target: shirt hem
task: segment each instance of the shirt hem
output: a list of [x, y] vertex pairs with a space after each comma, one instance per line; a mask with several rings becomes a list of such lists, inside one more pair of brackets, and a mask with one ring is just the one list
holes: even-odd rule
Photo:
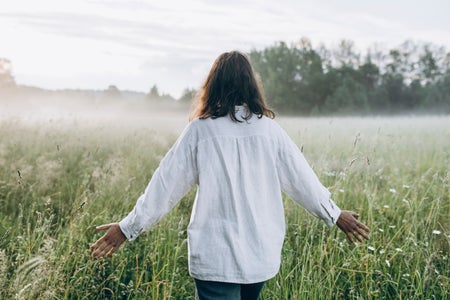
[[207, 275], [197, 274], [194, 272], [189, 272], [190, 276], [196, 279], [204, 281], [208, 281], [221, 282], [227, 283], [246, 284], [250, 284], [262, 282], [266, 281], [273, 278], [277, 275], [279, 270], [278, 269], [274, 272], [271, 272], [271, 273], [265, 276], [258, 277], [249, 279], [245, 279], [241, 277], [229, 277], [213, 275]]

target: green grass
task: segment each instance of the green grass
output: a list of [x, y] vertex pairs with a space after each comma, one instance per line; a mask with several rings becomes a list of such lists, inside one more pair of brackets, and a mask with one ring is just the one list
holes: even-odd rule
[[[106, 123], [59, 122], [0, 120], [0, 299], [194, 299], [194, 285], [187, 268], [186, 231], [195, 190], [188, 193], [178, 206], [159, 223], [132, 243], [127, 243], [110, 259], [92, 260], [88, 247], [101, 235], [94, 230], [96, 225], [121, 220], [133, 206], [163, 156], [178, 135], [186, 118], [182, 117], [173, 130], [168, 128], [175, 117], [123, 126]], [[263, 290], [262, 299], [448, 299], [450, 295], [450, 187], [449, 182], [450, 150], [450, 117], [403, 117], [399, 118], [322, 118], [312, 119], [280, 118], [280, 122], [303, 150], [306, 157], [341, 208], [359, 211], [362, 221], [372, 229], [371, 241], [351, 246], [336, 226], [330, 229], [289, 200], [285, 199], [287, 230], [280, 273], [268, 282]]]

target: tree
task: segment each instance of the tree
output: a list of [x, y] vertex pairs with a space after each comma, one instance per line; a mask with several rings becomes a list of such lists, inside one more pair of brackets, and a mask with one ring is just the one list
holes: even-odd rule
[[367, 113], [368, 109], [368, 103], [367, 94], [365, 88], [359, 83], [350, 77], [343, 78], [342, 84], [338, 86], [334, 93], [327, 98], [324, 104], [324, 108], [325, 112], [342, 114], [343, 113], [347, 114], [358, 113]]
[[12, 66], [10, 60], [4, 58], [0, 58], [0, 89], [3, 89], [15, 87], [16, 85], [14, 78], [12, 75]]
[[[422, 83], [427, 84], [434, 83], [440, 77], [441, 73], [439, 66], [439, 57], [438, 57], [440, 49], [436, 51], [432, 51], [431, 45], [423, 45], [423, 53], [420, 55], [418, 63], [420, 72], [422, 76]], [[441, 57], [442, 61], [443, 59], [442, 55]]]
[[359, 63], [360, 56], [359, 54], [355, 52], [354, 42], [350, 40], [348, 40], [342, 39], [338, 45], [338, 49], [334, 51], [334, 56], [337, 66], [345, 66], [353, 68], [357, 66]]
[[114, 85], [109, 85], [105, 92], [104, 92], [107, 97], [116, 99], [121, 98], [121, 93], [119, 89]]
[[160, 100], [160, 95], [157, 87], [156, 84], [152, 86], [149, 92], [146, 97], [147, 99], [154, 100]]
[[185, 88], [183, 92], [181, 97], [177, 100], [181, 103], [188, 103], [192, 102], [195, 97], [195, 96], [197, 92], [195, 89], [191, 88]]

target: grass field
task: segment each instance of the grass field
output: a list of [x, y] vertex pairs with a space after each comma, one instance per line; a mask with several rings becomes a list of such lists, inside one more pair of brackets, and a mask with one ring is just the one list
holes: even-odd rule
[[[47, 119], [27, 121], [3, 118], [0, 126], [0, 299], [194, 299], [194, 285], [187, 268], [186, 228], [195, 191], [189, 192], [176, 208], [159, 223], [132, 243], [127, 243], [110, 259], [93, 260], [87, 247], [101, 235], [94, 230], [96, 225], [121, 220], [133, 206], [160, 161], [188, 120], [185, 116], [173, 115], [159, 117], [142, 115], [118, 121], [113, 118], [104, 121]], [[351, 246], [336, 226], [331, 229], [285, 198], [287, 229], [281, 268], [278, 275], [267, 283], [262, 294], [262, 299], [450, 299], [450, 188], [449, 177], [450, 155], [450, 117], [381, 117], [377, 118], [279, 118], [280, 123], [298, 144], [324, 184], [330, 189], [337, 204], [342, 208], [359, 211], [362, 221], [372, 229], [371, 241]]]

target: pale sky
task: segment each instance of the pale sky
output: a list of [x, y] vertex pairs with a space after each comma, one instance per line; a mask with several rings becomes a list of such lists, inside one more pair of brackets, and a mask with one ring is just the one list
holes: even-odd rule
[[291, 0], [266, 1], [246, 0], [242, 1], [232, 0], [184, 0], [147, 1], [121, 0], [79, 0], [75, 1], [53, 0], [0, 0], [0, 56], [11, 60], [16, 83], [52, 89], [75, 88], [101, 90], [114, 83], [120, 90], [133, 90], [147, 92], [154, 83], [160, 91], [179, 97], [185, 87], [199, 88], [213, 61], [220, 53], [231, 50], [249, 51], [254, 48], [259, 49], [273, 45], [276, 41], [295, 42], [304, 36], [309, 38], [315, 47], [323, 42], [328, 48], [334, 46], [343, 38], [353, 40], [360, 51], [365, 52], [368, 47], [376, 43], [386, 48], [397, 46], [408, 39], [444, 45], [450, 52], [450, 1], [446, 0], [371, 0], [317, 0], [313, 1]]

